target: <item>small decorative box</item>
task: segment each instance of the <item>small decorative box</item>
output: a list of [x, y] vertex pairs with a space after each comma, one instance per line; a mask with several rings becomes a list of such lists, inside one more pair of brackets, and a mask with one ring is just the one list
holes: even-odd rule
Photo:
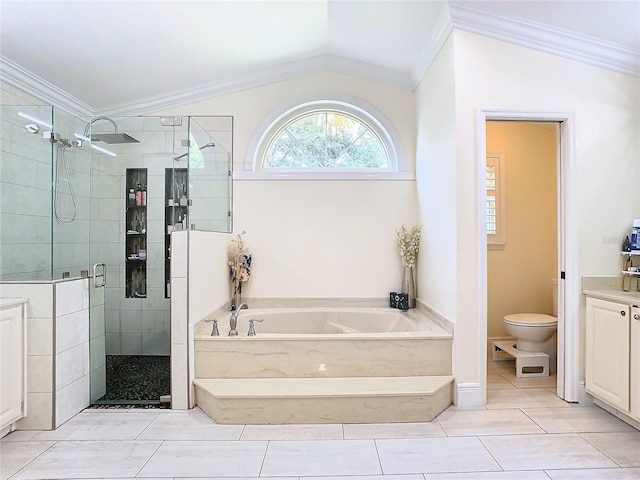
[[405, 311], [409, 309], [409, 297], [408, 293], [404, 293], [390, 292], [390, 308], [396, 308], [401, 310], [405, 310]]

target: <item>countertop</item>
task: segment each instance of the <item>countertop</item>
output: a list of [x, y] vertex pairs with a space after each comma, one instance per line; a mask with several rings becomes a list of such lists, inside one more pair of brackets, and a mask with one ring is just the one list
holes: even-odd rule
[[617, 302], [634, 306], [640, 306], [640, 292], [635, 291], [627, 292], [619, 290], [584, 290], [583, 292], [586, 296], [605, 300]]

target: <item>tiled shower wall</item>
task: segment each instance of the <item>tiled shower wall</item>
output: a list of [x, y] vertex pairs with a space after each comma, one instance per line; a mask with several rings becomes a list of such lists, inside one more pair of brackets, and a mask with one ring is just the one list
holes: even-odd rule
[[[83, 121], [54, 109], [50, 106], [34, 106], [34, 99], [2, 83], [2, 101], [8, 96], [14, 102], [21, 102], [22, 106], [2, 106], [0, 145], [2, 160], [0, 167], [0, 221], [3, 227], [0, 231], [0, 279], [8, 281], [49, 280], [62, 278], [62, 272], [69, 272], [71, 277], [79, 277], [81, 270], [88, 269], [90, 156], [86, 148], [58, 148], [62, 143], [52, 143], [43, 135], [51, 129], [40, 124], [38, 133], [29, 133], [25, 126], [34, 122], [19, 116], [19, 111], [52, 124], [53, 130], [62, 138], [72, 140], [75, 133], [82, 129]], [[54, 204], [62, 220], [73, 218], [75, 201], [75, 218], [73, 222], [65, 223], [53, 218]], [[52, 184], [59, 187], [57, 196], [52, 195]]]
[[[1, 118], [1, 132], [0, 153], [2, 160], [0, 167], [0, 223], [4, 226], [0, 230], [0, 275], [3, 280], [49, 280], [51, 275], [51, 180], [52, 176], [51, 157], [52, 145], [40, 137], [27, 132], [24, 125], [30, 122], [18, 116], [19, 108], [13, 108], [10, 112], [3, 107]], [[51, 121], [51, 107], [32, 107], [28, 109], [30, 114]]]

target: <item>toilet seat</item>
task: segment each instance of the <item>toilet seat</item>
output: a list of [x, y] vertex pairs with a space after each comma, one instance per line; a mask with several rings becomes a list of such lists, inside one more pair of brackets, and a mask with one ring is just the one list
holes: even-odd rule
[[504, 322], [515, 326], [528, 327], [548, 327], [557, 326], [557, 318], [550, 315], [542, 314], [537, 314], [525, 313], [523, 314], [516, 314], [506, 315], [504, 318]]

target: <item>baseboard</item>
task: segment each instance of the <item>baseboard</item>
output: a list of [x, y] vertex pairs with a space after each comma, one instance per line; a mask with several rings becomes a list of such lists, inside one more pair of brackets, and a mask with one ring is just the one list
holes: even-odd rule
[[637, 421], [631, 418], [622, 412], [604, 402], [603, 402], [596, 398], [594, 398], [593, 401], [594, 404], [615, 416], [636, 429], [640, 431], [640, 422]]
[[456, 383], [454, 403], [458, 407], [471, 407], [484, 406], [485, 404], [484, 395], [479, 383]]

